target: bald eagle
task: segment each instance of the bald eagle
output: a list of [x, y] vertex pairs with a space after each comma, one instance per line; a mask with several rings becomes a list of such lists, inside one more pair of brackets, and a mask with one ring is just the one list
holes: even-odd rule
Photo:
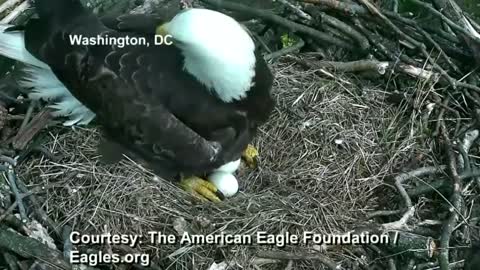
[[66, 125], [88, 124], [95, 118], [103, 128], [105, 140], [99, 147], [101, 155], [118, 161], [124, 153], [144, 162], [160, 176], [167, 179], [181, 178], [182, 187], [212, 200], [218, 200], [221, 195], [214, 186], [196, 176], [204, 176], [213, 171], [223, 169], [233, 171], [238, 167], [240, 157], [251, 141], [257, 130], [269, 117], [274, 107], [271, 91], [273, 76], [267, 65], [257, 50], [248, 32], [233, 18], [212, 10], [196, 8], [185, 9], [168, 22], [160, 22], [145, 15], [126, 15], [102, 21], [77, 0], [36, 0], [34, 4], [38, 17], [30, 19], [24, 26], [0, 26], [0, 54], [28, 64], [25, 77], [20, 81], [23, 86], [32, 89], [31, 98], [53, 101], [54, 115], [67, 117]]

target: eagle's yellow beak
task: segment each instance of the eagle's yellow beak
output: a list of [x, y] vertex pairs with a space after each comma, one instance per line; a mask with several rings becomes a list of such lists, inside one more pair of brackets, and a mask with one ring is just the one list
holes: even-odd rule
[[159, 35], [164, 36], [168, 35], [168, 30], [167, 32], [166, 27], [167, 23], [165, 23], [161, 25], [156, 28], [156, 34]]

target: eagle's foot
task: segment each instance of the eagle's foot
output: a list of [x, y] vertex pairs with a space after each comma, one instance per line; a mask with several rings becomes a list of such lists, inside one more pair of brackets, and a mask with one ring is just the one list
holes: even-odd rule
[[253, 145], [249, 144], [242, 154], [242, 158], [248, 167], [254, 169], [252, 168], [256, 168], [258, 166], [259, 158], [259, 153], [258, 151]]
[[225, 197], [217, 188], [217, 187], [210, 182], [195, 176], [185, 178], [181, 180], [180, 185], [183, 189], [203, 201], [221, 202]]

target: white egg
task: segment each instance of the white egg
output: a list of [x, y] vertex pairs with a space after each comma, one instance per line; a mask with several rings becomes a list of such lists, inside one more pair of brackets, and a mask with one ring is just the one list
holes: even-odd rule
[[239, 186], [236, 178], [233, 174], [226, 172], [220, 171], [216, 171], [209, 175], [208, 179], [212, 183], [218, 188], [218, 190], [222, 192], [225, 197], [230, 197], [236, 194], [238, 190]]
[[241, 160], [240, 159], [227, 163], [216, 169], [213, 171], [220, 171], [230, 173], [234, 173], [239, 167], [241, 163]]

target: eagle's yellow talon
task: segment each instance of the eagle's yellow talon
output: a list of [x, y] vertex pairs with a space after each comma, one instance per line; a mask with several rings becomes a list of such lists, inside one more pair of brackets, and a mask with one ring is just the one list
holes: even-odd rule
[[259, 153], [258, 151], [253, 145], [249, 144], [242, 154], [242, 157], [248, 167], [252, 168], [256, 168], [258, 165], [258, 161]]
[[195, 176], [193, 176], [181, 180], [180, 185], [184, 190], [190, 193], [203, 201], [209, 200], [215, 202], [221, 202], [221, 198], [223, 198], [223, 194], [210, 182]]

